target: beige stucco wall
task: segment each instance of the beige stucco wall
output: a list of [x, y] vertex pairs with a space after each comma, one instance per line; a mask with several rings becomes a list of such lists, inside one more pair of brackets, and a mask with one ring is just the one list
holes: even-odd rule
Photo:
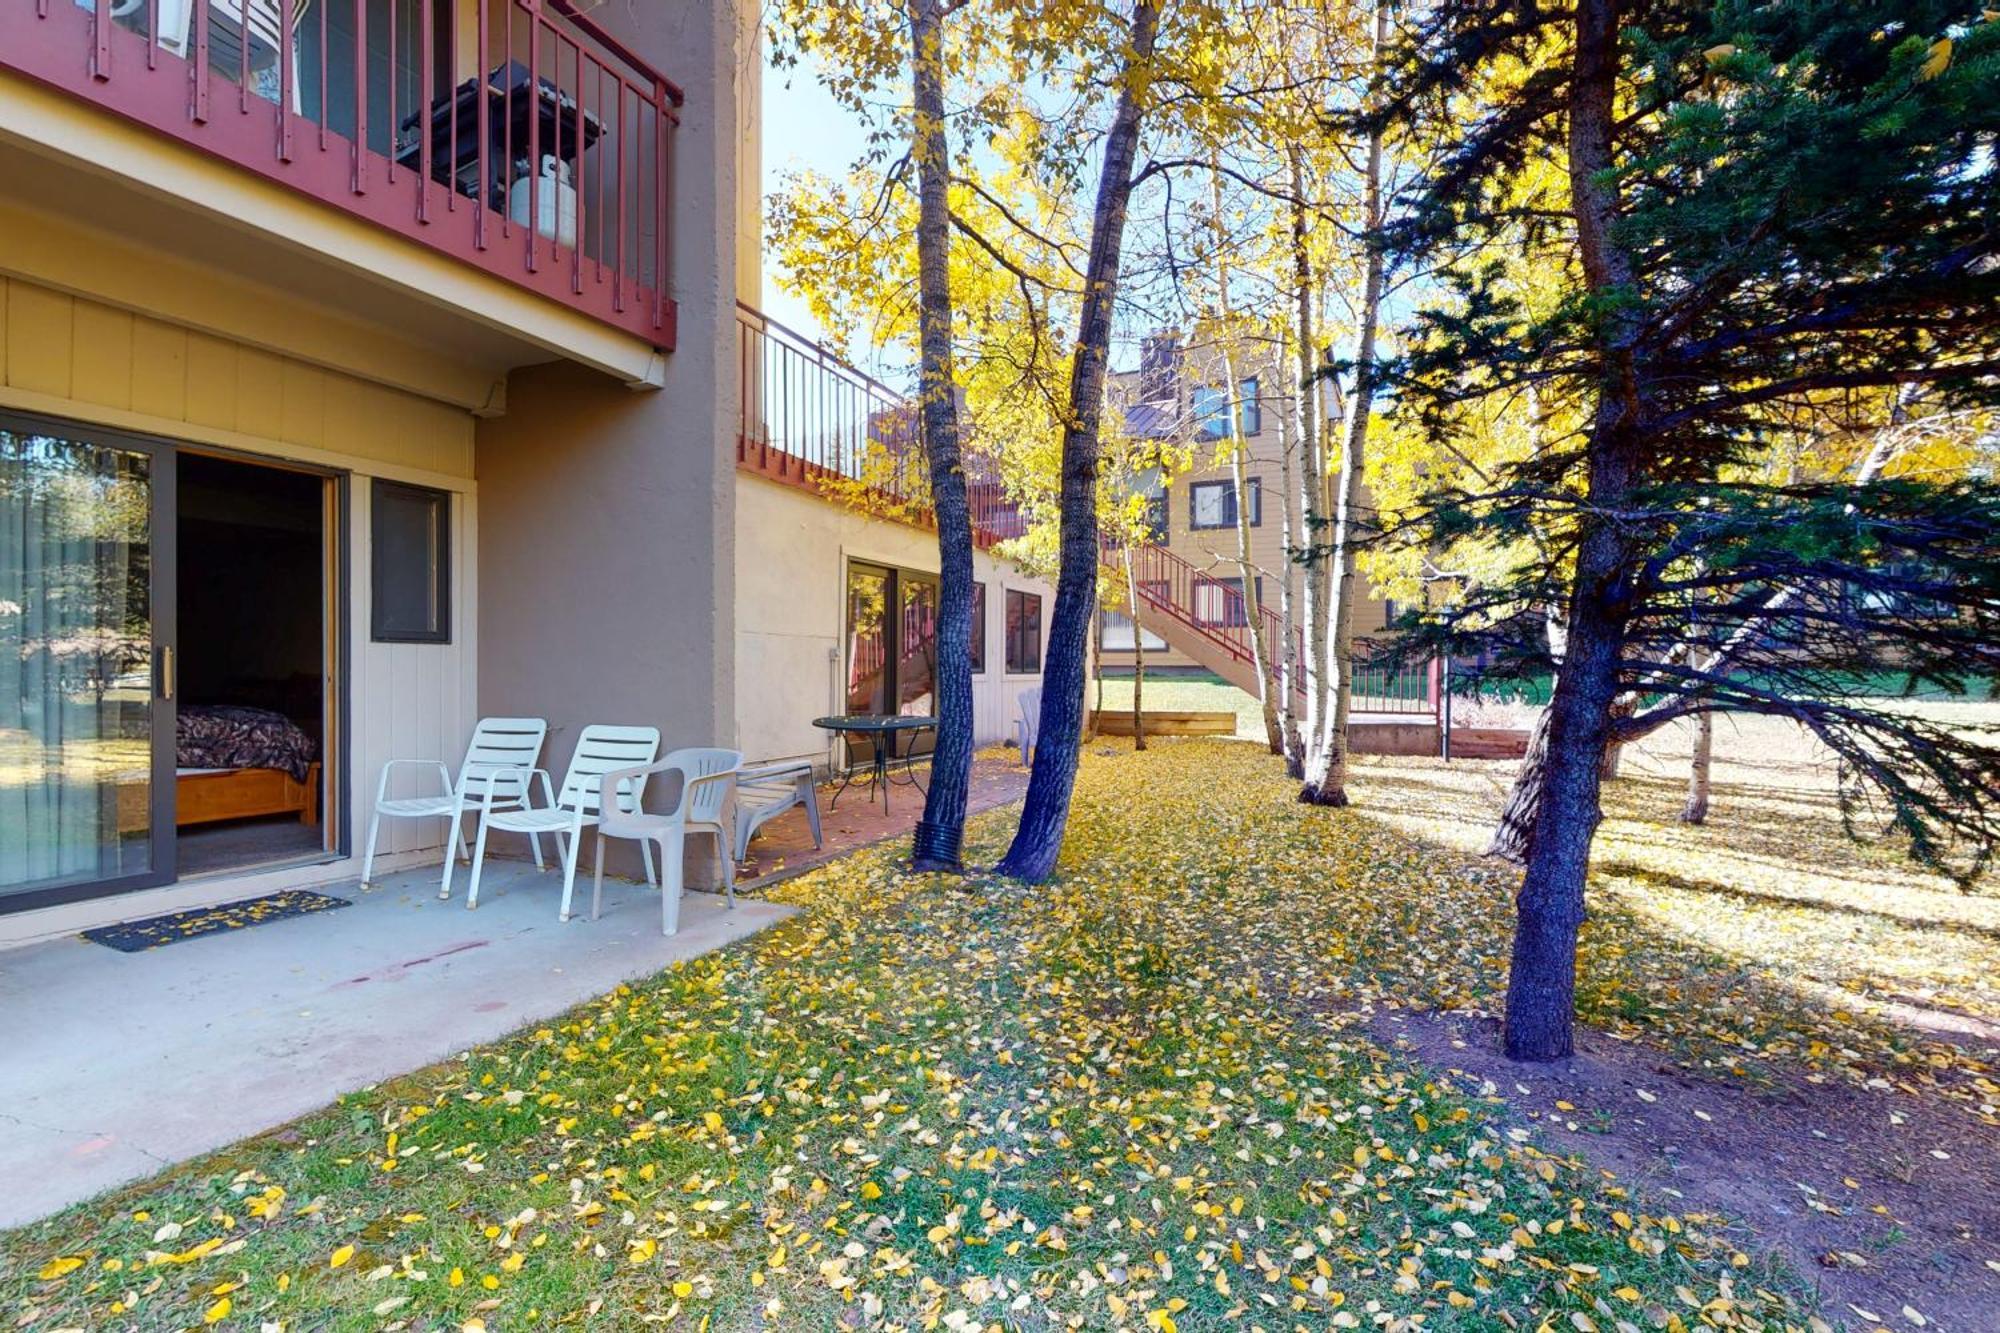
[[650, 5], [600, 7], [592, 15], [682, 83], [688, 97], [675, 143], [671, 267], [679, 317], [678, 348], [664, 359], [660, 389], [634, 391], [581, 367], [559, 364], [516, 370], [510, 378], [507, 415], [479, 422], [474, 455], [482, 502], [480, 706], [485, 713], [545, 715], [552, 726], [544, 763], [560, 772], [582, 727], [593, 722], [658, 725], [668, 748], [731, 743], [735, 727], [733, 666], [734, 606], [735, 271], [736, 129], [735, 6], [698, 0], [664, 0]]
[[765, 58], [761, 5], [746, 2], [739, 6], [736, 58], [737, 70], [737, 125], [736, 255], [736, 297], [751, 306], [761, 308], [763, 302], [761, 252], [763, 195], [762, 128], [763, 67]]
[[[829, 736], [811, 725], [812, 718], [843, 711], [845, 572], [850, 560], [933, 573], [940, 567], [935, 536], [928, 531], [875, 519], [790, 486], [747, 475], [738, 479], [736, 494], [737, 553], [735, 659], [738, 739], [747, 756], [755, 759], [804, 758], [821, 761], [829, 754]], [[974, 676], [976, 739], [983, 745], [1012, 737], [1020, 691], [1040, 684], [1039, 674], [1014, 674], [1004, 671], [1004, 588], [1022, 588], [1043, 596], [1044, 641], [1053, 607], [1053, 587], [981, 552], [975, 554], [975, 577], [986, 584], [986, 670]]]

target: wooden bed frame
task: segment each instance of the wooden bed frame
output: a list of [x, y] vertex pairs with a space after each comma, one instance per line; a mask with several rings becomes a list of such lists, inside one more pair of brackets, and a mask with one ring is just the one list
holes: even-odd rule
[[283, 769], [248, 768], [219, 772], [180, 775], [177, 779], [176, 825], [183, 826], [226, 820], [298, 812], [301, 824], [318, 825], [320, 815], [319, 794], [320, 764], [310, 764], [305, 782], [294, 781]]

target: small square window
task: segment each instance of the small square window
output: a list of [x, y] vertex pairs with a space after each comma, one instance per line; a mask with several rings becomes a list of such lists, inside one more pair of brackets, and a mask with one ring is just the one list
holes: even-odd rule
[[447, 643], [451, 642], [450, 614], [450, 493], [377, 478], [372, 483], [371, 510], [372, 582], [371, 617], [372, 639], [382, 642]]
[[[1200, 576], [1193, 582], [1193, 611], [1196, 622], [1202, 626], [1222, 628], [1241, 628], [1249, 625], [1247, 604], [1242, 577], [1218, 577]], [[1255, 586], [1261, 599], [1263, 585], [1260, 575]]]

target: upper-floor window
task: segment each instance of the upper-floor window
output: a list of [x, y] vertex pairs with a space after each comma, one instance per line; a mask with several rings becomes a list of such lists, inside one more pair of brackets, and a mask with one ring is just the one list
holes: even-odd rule
[[[1195, 482], [1190, 486], [1191, 528], [1198, 530], [1230, 528], [1238, 524], [1238, 514], [1235, 485], [1232, 480]], [[1249, 506], [1248, 524], [1253, 527], [1261, 526], [1261, 480], [1255, 477], [1247, 479]]]
[[[1220, 440], [1230, 436], [1230, 406], [1228, 394], [1221, 387], [1197, 386], [1192, 390], [1191, 411], [1198, 436], [1205, 440]], [[1262, 429], [1260, 391], [1258, 377], [1248, 377], [1239, 382], [1237, 398], [1237, 423], [1240, 434], [1247, 439], [1260, 434]]]
[[1158, 493], [1147, 497], [1145, 519], [1147, 536], [1154, 544], [1167, 545], [1169, 541], [1170, 525], [1170, 504], [1168, 493], [1163, 489]]
[[1192, 390], [1191, 412], [1198, 436], [1206, 440], [1217, 440], [1227, 437], [1229, 433], [1227, 397], [1221, 389], [1211, 386], [1197, 386]]

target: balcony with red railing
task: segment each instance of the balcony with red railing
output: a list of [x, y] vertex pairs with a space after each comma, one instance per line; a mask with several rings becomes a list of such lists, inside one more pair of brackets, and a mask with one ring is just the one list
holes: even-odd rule
[[663, 348], [674, 344], [674, 310], [668, 284], [668, 226], [671, 144], [683, 95], [675, 85], [568, 0], [0, 0], [0, 70], [17, 73]]
[[[817, 342], [739, 302], [737, 354], [740, 392], [736, 454], [739, 469], [775, 481], [815, 491], [884, 518], [932, 527], [929, 481], [914, 403], [903, 394], [857, 368]], [[1026, 532], [1026, 519], [995, 474], [982, 465], [973, 449], [966, 465], [974, 542], [983, 549]]]

